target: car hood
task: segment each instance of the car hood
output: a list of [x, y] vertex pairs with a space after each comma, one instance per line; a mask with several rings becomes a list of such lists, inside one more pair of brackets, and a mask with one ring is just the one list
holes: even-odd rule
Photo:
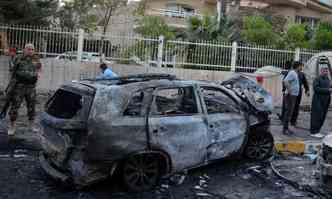
[[246, 101], [249, 105], [253, 106], [256, 110], [261, 111], [272, 112], [273, 108], [273, 100], [271, 94], [269, 93], [261, 86], [254, 81], [248, 78], [241, 75], [240, 75], [233, 77], [221, 83], [222, 85], [236, 93], [242, 100]]

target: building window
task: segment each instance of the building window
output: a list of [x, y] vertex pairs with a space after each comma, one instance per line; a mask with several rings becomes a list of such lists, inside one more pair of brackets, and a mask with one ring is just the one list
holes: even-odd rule
[[300, 16], [296, 16], [295, 21], [296, 23], [305, 24], [306, 24], [313, 29], [318, 24], [319, 20], [320, 19], [312, 17]]

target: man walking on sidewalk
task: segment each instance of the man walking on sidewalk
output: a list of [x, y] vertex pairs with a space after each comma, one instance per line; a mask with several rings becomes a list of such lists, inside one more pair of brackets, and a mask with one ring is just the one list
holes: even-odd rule
[[299, 84], [298, 72], [300, 68], [301, 64], [300, 62], [295, 62], [294, 61], [292, 71], [291, 69], [285, 78], [284, 77], [283, 83], [286, 89], [285, 94], [285, 99], [284, 97], [285, 103], [284, 102], [285, 108], [285, 112], [283, 116], [283, 134], [293, 134], [293, 132], [289, 130], [289, 123], [294, 110], [295, 105], [297, 97], [298, 96], [300, 91]]
[[319, 132], [324, 123], [327, 114], [331, 99], [331, 94], [332, 90], [331, 86], [331, 82], [328, 76], [329, 72], [329, 69], [325, 66], [321, 68], [320, 72], [320, 76], [315, 79], [313, 85], [314, 94], [313, 96], [312, 103], [311, 118], [311, 122], [310, 129], [312, 137], [321, 138], [325, 136]]

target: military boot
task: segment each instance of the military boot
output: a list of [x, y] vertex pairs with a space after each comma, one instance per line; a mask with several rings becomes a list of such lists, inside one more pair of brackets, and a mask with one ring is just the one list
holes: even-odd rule
[[8, 130], [8, 136], [14, 136], [16, 131], [16, 126], [15, 122], [11, 122]]

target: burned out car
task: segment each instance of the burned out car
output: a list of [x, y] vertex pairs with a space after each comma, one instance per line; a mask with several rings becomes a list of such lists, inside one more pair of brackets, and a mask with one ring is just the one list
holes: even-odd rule
[[320, 177], [322, 185], [322, 186], [326, 192], [332, 196], [332, 135], [327, 135], [322, 141], [321, 149], [319, 154], [318, 161], [318, 167], [320, 171]]
[[43, 169], [50, 175], [59, 180], [73, 183], [81, 187], [106, 178], [115, 173], [119, 173], [125, 185], [129, 188], [136, 191], [149, 189], [155, 185], [161, 177], [185, 170], [205, 165], [214, 161], [234, 155], [243, 154], [249, 158], [261, 160], [270, 156], [273, 149], [273, 138], [269, 131], [269, 117], [260, 118], [251, 111], [253, 105], [244, 100], [245, 96], [240, 97], [232, 88], [209, 82], [179, 80], [170, 75], [163, 75], [151, 74], [122, 77], [109, 80], [74, 82], [60, 87], [46, 104], [45, 112], [40, 115], [40, 134], [43, 150], [39, 158]]

